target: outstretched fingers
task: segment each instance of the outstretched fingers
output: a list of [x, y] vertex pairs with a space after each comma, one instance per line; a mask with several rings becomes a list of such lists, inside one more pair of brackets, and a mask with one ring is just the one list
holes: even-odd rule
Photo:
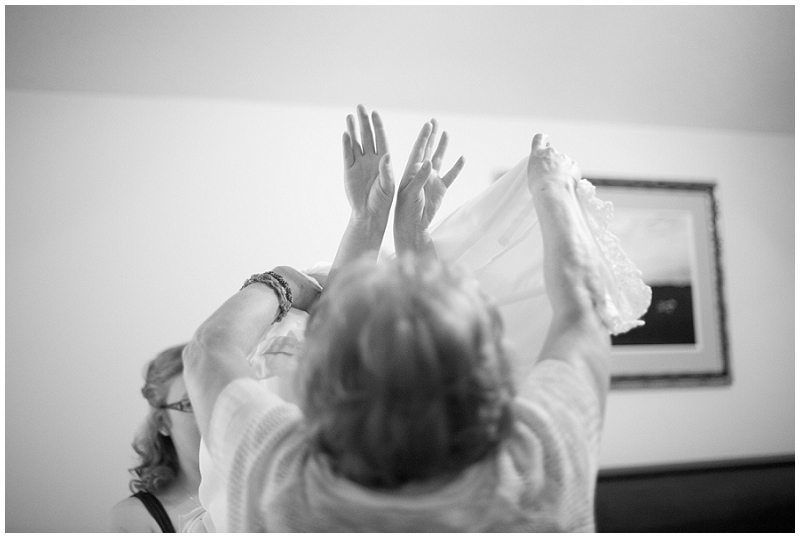
[[433, 149], [438, 131], [438, 121], [433, 117], [430, 122], [432, 129], [426, 144], [425, 149], [423, 160], [432, 160]]
[[432, 125], [426, 122], [423, 126], [412, 148], [404, 173], [403, 181], [407, 182], [412, 180], [411, 172], [416, 166], [416, 165], [424, 160], [425, 149], [432, 131]]
[[426, 149], [433, 131], [433, 126], [430, 122], [426, 122], [423, 126], [413, 147], [409, 160], [409, 164], [419, 163], [425, 160], [425, 155]]
[[356, 136], [355, 119], [352, 114], [346, 117], [347, 129], [348, 133], [350, 137], [350, 141], [353, 148], [354, 155], [359, 156], [363, 154], [362, 148], [361, 147]]
[[363, 105], [357, 105], [357, 112], [359, 121], [361, 136], [361, 145], [363, 154], [375, 154], [375, 148], [371, 124], [366, 109]]
[[445, 130], [442, 134], [437, 148], [431, 159], [433, 168], [434, 170], [439, 171], [441, 167], [444, 156], [448, 146], [449, 140], [448, 134]]

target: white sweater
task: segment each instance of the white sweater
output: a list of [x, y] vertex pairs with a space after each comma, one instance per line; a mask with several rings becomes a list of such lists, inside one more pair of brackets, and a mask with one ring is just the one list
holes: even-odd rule
[[256, 381], [244, 378], [231, 383], [220, 395], [214, 406], [208, 443], [215, 471], [220, 476], [224, 508], [212, 514], [217, 531], [244, 532], [433, 532], [594, 531], [593, 507], [602, 417], [597, 399], [588, 379], [562, 361], [543, 360], [518, 390], [520, 396], [514, 401], [515, 429], [498, 454], [467, 469], [456, 479], [437, 490], [418, 492], [406, 488], [390, 493], [373, 491], [334, 475], [324, 459], [313, 455], [305, 438], [303, 417], [298, 407], [285, 402]]

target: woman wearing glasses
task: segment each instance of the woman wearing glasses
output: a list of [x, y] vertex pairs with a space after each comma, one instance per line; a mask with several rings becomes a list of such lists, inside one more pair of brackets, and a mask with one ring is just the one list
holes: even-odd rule
[[183, 377], [182, 353], [184, 344], [164, 350], [148, 364], [142, 394], [151, 406], [146, 421], [133, 443], [133, 447], [139, 458], [139, 464], [131, 470], [135, 475], [130, 484], [133, 495], [117, 503], [111, 510], [111, 532], [174, 532], [181, 527], [181, 523], [202, 509], [197, 499], [200, 474], [198, 457], [201, 439], [198, 427], [187, 393]]

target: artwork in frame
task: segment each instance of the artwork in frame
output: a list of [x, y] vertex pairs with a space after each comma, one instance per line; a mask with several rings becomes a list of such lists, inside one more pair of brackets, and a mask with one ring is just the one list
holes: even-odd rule
[[732, 382], [728, 348], [719, 237], [717, 226], [717, 206], [713, 183], [699, 182], [655, 181], [588, 178], [597, 190], [597, 197], [614, 205], [614, 216], [608, 228], [619, 240], [622, 249], [641, 271], [643, 280], [653, 289], [651, 306], [642, 318], [646, 323], [626, 333], [612, 337], [611, 382], [612, 389], [699, 385], [726, 385]]

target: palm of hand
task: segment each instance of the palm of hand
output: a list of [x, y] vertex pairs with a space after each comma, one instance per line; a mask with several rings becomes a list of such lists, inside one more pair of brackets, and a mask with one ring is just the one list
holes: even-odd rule
[[394, 181], [389, 163], [388, 148], [381, 118], [377, 112], [373, 112], [374, 132], [365, 108], [360, 104], [357, 111], [361, 133], [361, 142], [357, 139], [355, 118], [349, 114], [347, 118], [347, 131], [343, 136], [343, 146], [345, 189], [354, 216], [358, 219], [370, 219], [377, 218], [383, 221], [388, 217], [394, 193]]
[[441, 205], [447, 190], [447, 187], [437, 171], [433, 169], [429, 178], [422, 189], [419, 194], [420, 202], [419, 222], [422, 229], [426, 229], [432, 221]]
[[379, 172], [379, 166], [381, 155], [371, 154], [358, 156], [352, 166], [345, 170], [345, 187], [349, 203], [356, 213], [363, 217], [379, 215], [383, 213], [388, 214], [393, 192], [385, 192], [378, 180]]

